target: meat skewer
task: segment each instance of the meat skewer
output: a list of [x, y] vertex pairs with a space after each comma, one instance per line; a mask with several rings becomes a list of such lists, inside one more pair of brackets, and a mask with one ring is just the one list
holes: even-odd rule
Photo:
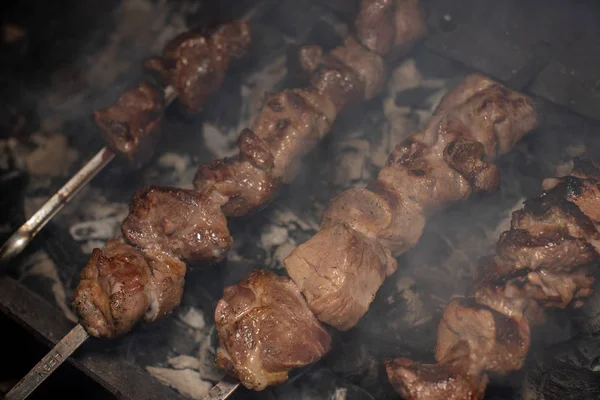
[[543, 322], [545, 308], [580, 307], [592, 293], [595, 280], [593, 273], [600, 260], [600, 187], [597, 183], [600, 178], [600, 167], [587, 160], [574, 159], [572, 170], [567, 176], [544, 180], [541, 195], [526, 201], [522, 209], [513, 213], [510, 230], [501, 234], [494, 254], [483, 259], [475, 284], [466, 298], [453, 300], [445, 309], [438, 327], [438, 339], [435, 355], [437, 364], [424, 364], [401, 358], [386, 363], [388, 376], [395, 389], [407, 399], [482, 399], [488, 379], [486, 373], [503, 374], [519, 369], [523, 366], [531, 341], [530, 327]]
[[[83, 271], [75, 296], [74, 306], [81, 321], [71, 332], [87, 332], [71, 343], [63, 354], [69, 356], [89, 335], [110, 339], [126, 333], [141, 319], [150, 322], [166, 315], [180, 303], [186, 266], [183, 260], [208, 263], [220, 261], [232, 245], [225, 218], [246, 215], [265, 206], [281, 184], [291, 181], [297, 172], [301, 157], [312, 149], [329, 130], [339, 112], [349, 105], [376, 95], [383, 87], [385, 72], [383, 59], [349, 37], [344, 44], [325, 55], [318, 46], [305, 46], [300, 58], [303, 66], [311, 75], [309, 88], [294, 89], [267, 96], [264, 107], [250, 129], [244, 129], [238, 138], [239, 156], [211, 162], [200, 167], [194, 182], [197, 190], [153, 187], [143, 188], [136, 193], [129, 214], [122, 227], [123, 238], [109, 239], [104, 250], [96, 249]], [[411, 24], [418, 32], [394, 45], [405, 48], [425, 31], [416, 0], [398, 1], [398, 12], [404, 10], [409, 21], [399, 21], [403, 24]], [[28, 395], [21, 389], [30, 385], [32, 380], [40, 379], [33, 370], [12, 390]], [[45, 359], [57, 353], [56, 361], [42, 380], [65, 359], [55, 348], [65, 348], [62, 340]]]
[[219, 337], [217, 364], [249, 389], [260, 390], [286, 381], [289, 370], [315, 362], [327, 353], [331, 344], [330, 331], [326, 326], [342, 331], [350, 330], [367, 311], [383, 281], [398, 268], [395, 258], [415, 245], [421, 236], [426, 219], [449, 204], [468, 198], [472, 193], [495, 190], [499, 184], [499, 170], [491, 162], [496, 157], [507, 152], [525, 135], [538, 125], [539, 120], [533, 100], [524, 95], [513, 91], [479, 74], [472, 74], [444, 97], [425, 128], [396, 146], [376, 179], [365, 188], [350, 189], [332, 200], [324, 215], [320, 230], [310, 239], [295, 249], [284, 261], [290, 279], [263, 270], [255, 271], [237, 285], [226, 288], [215, 312], [215, 322]]
[[0, 249], [0, 265], [6, 264], [23, 250], [46, 224], [117, 155], [124, 157], [138, 166], [149, 159], [159, 138], [160, 125], [167, 107], [177, 98], [187, 113], [192, 114], [201, 110], [207, 98], [218, 90], [222, 83], [231, 60], [246, 51], [250, 42], [249, 27], [246, 20], [257, 11], [253, 11], [240, 20], [223, 25], [209, 36], [191, 31], [178, 35], [165, 46], [163, 55], [146, 60], [145, 69], [158, 77], [164, 87], [162, 91], [145, 81], [123, 93], [114, 105], [94, 112], [94, 118], [108, 144], [87, 163], [9, 238]]

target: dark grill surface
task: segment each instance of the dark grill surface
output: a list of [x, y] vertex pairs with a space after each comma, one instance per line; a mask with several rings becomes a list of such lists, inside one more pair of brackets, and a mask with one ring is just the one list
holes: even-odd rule
[[[198, 266], [188, 272], [183, 305], [162, 322], [140, 327], [119, 341], [88, 340], [71, 364], [119, 398], [198, 398], [222, 376], [213, 363], [215, 340], [213, 312], [224, 286], [235, 283], [255, 268], [268, 268], [283, 273], [281, 260], [315, 231], [327, 201], [343, 190], [373, 178], [393, 146], [426, 120], [444, 91], [470, 71], [480, 71], [536, 98], [544, 108], [544, 125], [500, 160], [502, 191], [455, 206], [430, 221], [418, 246], [400, 258], [398, 272], [385, 283], [367, 315], [352, 331], [335, 336], [333, 351], [318, 364], [294, 372], [286, 384], [255, 394], [241, 389], [231, 398], [292, 399], [395, 399], [382, 367], [384, 358], [401, 356], [431, 359], [439, 316], [448, 300], [463, 293], [472, 280], [476, 259], [486, 253], [508, 222], [510, 211], [539, 190], [542, 179], [556, 175], [573, 156], [597, 157], [600, 146], [600, 4], [596, 1], [528, 0], [424, 0], [428, 15], [429, 36], [405, 59], [397, 64], [384, 94], [339, 117], [332, 134], [307, 159], [296, 181], [283, 188], [273, 203], [259, 214], [230, 222], [235, 245], [224, 263], [210, 267]], [[255, 1], [136, 0], [45, 2], [32, 0], [2, 4], [3, 41], [0, 45], [0, 240], [4, 239], [104, 144], [90, 116], [93, 110], [112, 103], [121, 91], [141, 77], [141, 60], [159, 51], [167, 39], [196, 24], [215, 25], [245, 13]], [[336, 25], [351, 21], [351, 1], [281, 0], [254, 20], [252, 54], [232, 68], [224, 85], [197, 119], [170, 109], [158, 153], [147, 167], [134, 171], [123, 161], [113, 162], [51, 222], [0, 279], [0, 309], [45, 345], [56, 342], [76, 321], [69, 305], [80, 273], [93, 249], [117, 232], [135, 188], [148, 183], [190, 187], [197, 165], [233, 153], [238, 133], [259, 110], [264, 93], [293, 85], [297, 78], [291, 65], [286, 76], [286, 56], [302, 43], [336, 44]], [[600, 295], [576, 315], [553, 314], [542, 332], [535, 332], [531, 359], [523, 372], [493, 380], [487, 394], [488, 398], [516, 398], [522, 393], [538, 398], [596, 397], [600, 355], [589, 349], [600, 349]], [[5, 370], [0, 391], [10, 386], [15, 371]], [[1, 344], [14, 352], [19, 333]], [[70, 384], [65, 377], [47, 391]], [[24, 373], [35, 362], [18, 364]], [[3, 316], [2, 325], [14, 328]]]

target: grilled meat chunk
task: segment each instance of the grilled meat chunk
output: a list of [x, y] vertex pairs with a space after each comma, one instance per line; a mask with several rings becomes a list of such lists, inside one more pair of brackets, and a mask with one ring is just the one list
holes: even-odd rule
[[262, 110], [252, 125], [252, 130], [266, 145], [272, 155], [274, 164], [272, 173], [274, 177], [288, 183], [296, 176], [302, 157], [316, 145], [330, 129], [335, 119], [336, 113], [330, 101], [312, 90], [295, 89], [268, 95]]
[[459, 299], [450, 303], [444, 311], [438, 329], [438, 339], [435, 356], [438, 362], [452, 357], [456, 346], [463, 342], [468, 344], [469, 353], [468, 372], [477, 375], [481, 371], [481, 367], [485, 365], [487, 370], [499, 373], [521, 368], [530, 343], [530, 332], [528, 323], [523, 318], [511, 318], [469, 300]]
[[431, 400], [473, 400], [482, 398], [489, 378], [484, 374], [470, 375], [467, 371], [468, 366], [464, 363], [468, 349], [466, 343], [461, 343], [453, 353], [456, 357], [452, 359], [445, 360], [443, 364], [427, 364], [417, 363], [404, 358], [386, 361], [386, 371], [393, 388], [406, 400], [426, 399]]
[[304, 294], [313, 313], [322, 321], [340, 330], [347, 330], [354, 326], [368, 309], [377, 291], [387, 276], [395, 271], [397, 265], [389, 251], [372, 239], [342, 224], [334, 224], [321, 230], [307, 242], [293, 251], [285, 260], [287, 272]]
[[[538, 124], [535, 108], [530, 98], [511, 91], [481, 75], [475, 75], [467, 78], [458, 88], [471, 96], [452, 91], [442, 101], [442, 111], [437, 111], [425, 129], [409, 138], [394, 149], [377, 178], [364, 189], [351, 189], [334, 199], [325, 213], [320, 232], [292, 252], [284, 261], [289, 274], [306, 296], [311, 309], [320, 320], [342, 330], [351, 329], [365, 313], [386, 276], [395, 270], [396, 264], [391, 259], [391, 255], [399, 255], [415, 245], [422, 233], [426, 217], [450, 203], [465, 199], [475, 190], [494, 190], [499, 182], [497, 168], [488, 162], [505, 151]], [[369, 256], [358, 256], [357, 249]]]
[[281, 182], [273, 177], [271, 171], [258, 168], [249, 161], [236, 157], [230, 159], [216, 160], [201, 166], [198, 170], [194, 179], [194, 183], [197, 189], [202, 192], [208, 192], [213, 189], [224, 198], [222, 212], [227, 216], [244, 216], [265, 207], [279, 187]]
[[[436, 353], [437, 364], [426, 367], [432, 371], [448, 371], [464, 382], [488, 372], [502, 374], [521, 368], [529, 347], [529, 325], [544, 322], [543, 309], [551, 307], [580, 307], [585, 299], [592, 295], [595, 280], [592, 268], [597, 267], [600, 255], [598, 244], [598, 220], [600, 205], [599, 189], [597, 184], [600, 168], [590, 162], [576, 159], [572, 175], [544, 181], [542, 194], [536, 198], [526, 201], [523, 209], [513, 213], [510, 230], [502, 234], [498, 242], [495, 254], [484, 259], [485, 264], [479, 273], [470, 298], [452, 301], [445, 309], [439, 326]], [[389, 378], [400, 393], [410, 393], [410, 399], [425, 399], [447, 397], [449, 393], [444, 385], [434, 386], [427, 374], [419, 374], [420, 369], [411, 367], [410, 361], [400, 359], [395, 365], [402, 366], [388, 371]], [[459, 360], [460, 368], [448, 363], [447, 360]], [[483, 398], [483, 386], [477, 393], [474, 398]], [[468, 349], [466, 353], [460, 349], [465, 343]], [[424, 387], [429, 388], [427, 392], [416, 390]]]
[[185, 265], [179, 260], [164, 254], [152, 252], [146, 253], [126, 243], [121, 239], [109, 239], [104, 250], [94, 249], [91, 258], [81, 274], [81, 280], [76, 290], [73, 305], [80, 318], [80, 322], [90, 335], [103, 338], [117, 337], [130, 330], [143, 318], [147, 321], [152, 321], [167, 314], [179, 304], [183, 289], [185, 270]]
[[329, 54], [325, 55], [320, 47], [315, 45], [303, 46], [300, 50], [299, 60], [303, 69], [311, 74], [310, 84], [323, 96], [332, 101], [338, 112], [345, 106], [364, 99], [368, 100], [372, 98], [382, 90], [386, 75], [386, 69], [382, 58], [375, 54], [366, 50], [352, 38], [348, 37], [343, 45], [332, 50]]
[[186, 260], [193, 261], [216, 262], [223, 258], [231, 245], [232, 240], [227, 227], [227, 221], [220, 208], [223, 201], [222, 197], [216, 192], [207, 193], [175, 188], [165, 188], [150, 186], [137, 191], [130, 207], [130, 213], [123, 223], [122, 228], [123, 235], [127, 241], [143, 249], [161, 252]]
[[137, 86], [128, 90], [122, 94], [114, 105], [94, 112], [94, 117], [108, 145], [112, 150], [137, 164], [143, 163], [151, 157], [159, 137], [159, 129], [164, 113], [163, 94], [146, 82], [142, 82]]
[[375, 53], [382, 56], [389, 54], [396, 56], [402, 55], [409, 51], [415, 41], [424, 35], [426, 30], [423, 16], [420, 9], [418, 0], [361, 0], [360, 9], [356, 22], [358, 37], [362, 44]]
[[177, 36], [166, 45], [162, 57], [157, 57], [147, 60], [145, 64], [146, 69], [158, 74], [166, 85], [172, 86], [178, 95], [178, 99], [188, 113], [195, 113], [201, 110], [208, 96], [215, 92], [222, 84], [231, 59], [237, 56], [246, 50], [250, 42], [250, 29], [248, 23], [243, 21], [235, 21], [220, 27], [209, 36], [195, 32], [186, 32]]
[[239, 380], [248, 389], [261, 390], [268, 386], [285, 382], [291, 369], [304, 366], [318, 360], [329, 350], [331, 338], [328, 332], [311, 313], [299, 289], [290, 279], [262, 270], [257, 270], [237, 285], [225, 288], [223, 299], [219, 301], [215, 313], [215, 321], [219, 336], [219, 345], [217, 351], [217, 364]]
[[[200, 167], [195, 178], [196, 191], [171, 188], [148, 187], [137, 192], [122, 228], [123, 237], [131, 246], [119, 241], [130, 252], [140, 257], [112, 257], [108, 247], [104, 253], [97, 249], [88, 266], [76, 301], [83, 313], [105, 323], [106, 329], [91, 328], [94, 334], [108, 336], [126, 332], [145, 311], [147, 319], [155, 319], [166, 313], [180, 300], [183, 275], [176, 272], [183, 270], [182, 260], [212, 262], [222, 259], [232, 244], [224, 216], [246, 215], [266, 205], [282, 182], [290, 182], [298, 172], [300, 159], [328, 132], [342, 108], [361, 99], [370, 99], [382, 89], [386, 70], [381, 57], [369, 51], [356, 41], [348, 38], [344, 44], [325, 55], [317, 46], [307, 53], [303, 63], [312, 72], [309, 88], [289, 90], [269, 96], [263, 109], [251, 128], [243, 130], [238, 140], [239, 154], [232, 158], [215, 161]], [[242, 313], [227, 311], [233, 295], [222, 302], [219, 310], [224, 313], [220, 332], [225, 340], [221, 350], [221, 364], [236, 369], [249, 387], [261, 388], [270, 383], [284, 380], [290, 368], [316, 360], [329, 349], [329, 337], [312, 315], [295, 285], [289, 280], [281, 281], [264, 274], [229, 292], [249, 292], [274, 296], [282, 302], [271, 303], [267, 297], [253, 298], [254, 308]], [[247, 47], [249, 40], [248, 23], [238, 21], [223, 26], [208, 37], [192, 31], [181, 35], [167, 45], [162, 56], [148, 60], [145, 66], [173, 90], [186, 110], [191, 113], [200, 110], [206, 98], [223, 82], [225, 69], [232, 58]], [[332, 227], [331, 232], [341, 233], [338, 245], [351, 251], [352, 257], [343, 262], [344, 267], [367, 279], [368, 292], [349, 300], [341, 294], [358, 285], [351, 280], [337, 282], [339, 289], [337, 304], [350, 313], [341, 317], [333, 315], [341, 324], [353, 324], [366, 310], [381, 282], [396, 266], [389, 252], [376, 239], [341, 225]], [[115, 329], [107, 299], [107, 282], [114, 282], [121, 272], [133, 269], [130, 280], [143, 282], [136, 286], [139, 308], [131, 311], [127, 326], [123, 322]], [[257, 342], [265, 351], [258, 360], [249, 352], [242, 354], [244, 343], [228, 338], [225, 332], [233, 332], [237, 326], [227, 324], [235, 318], [251, 327], [260, 325], [265, 330], [255, 332]], [[279, 320], [282, 327], [292, 327], [287, 331], [273, 329], [277, 336], [286, 337], [281, 346], [269, 342], [269, 331], [279, 314], [286, 316]], [[372, 255], [369, 268], [362, 272], [360, 256], [362, 249]], [[92, 289], [106, 294], [98, 296], [98, 306], [89, 300]], [[301, 336], [301, 341], [292, 337], [296, 332]], [[324, 304], [323, 315], [331, 311]], [[101, 266], [115, 264], [110, 270]]]

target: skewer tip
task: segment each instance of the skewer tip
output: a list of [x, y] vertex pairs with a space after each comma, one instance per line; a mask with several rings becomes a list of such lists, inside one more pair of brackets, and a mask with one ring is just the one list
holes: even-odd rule
[[4, 243], [0, 249], [0, 266], [4, 266], [17, 255], [22, 252], [32, 239], [32, 236], [20, 230], [18, 230], [10, 236], [8, 240]]

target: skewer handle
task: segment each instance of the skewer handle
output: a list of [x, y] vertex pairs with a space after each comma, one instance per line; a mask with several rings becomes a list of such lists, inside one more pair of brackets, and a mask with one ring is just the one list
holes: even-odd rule
[[239, 386], [240, 382], [231, 377], [226, 376], [213, 387], [201, 400], [224, 400], [228, 398]]
[[77, 324], [47, 355], [40, 360], [37, 365], [7, 393], [3, 400], [22, 400], [26, 398], [70, 356], [89, 336], [81, 324]]
[[6, 264], [11, 259], [20, 253], [31, 241], [40, 230], [95, 176], [114, 158], [114, 154], [109, 148], [104, 147], [60, 189], [32, 216], [15, 232], [9, 237], [0, 250], [0, 265]]

